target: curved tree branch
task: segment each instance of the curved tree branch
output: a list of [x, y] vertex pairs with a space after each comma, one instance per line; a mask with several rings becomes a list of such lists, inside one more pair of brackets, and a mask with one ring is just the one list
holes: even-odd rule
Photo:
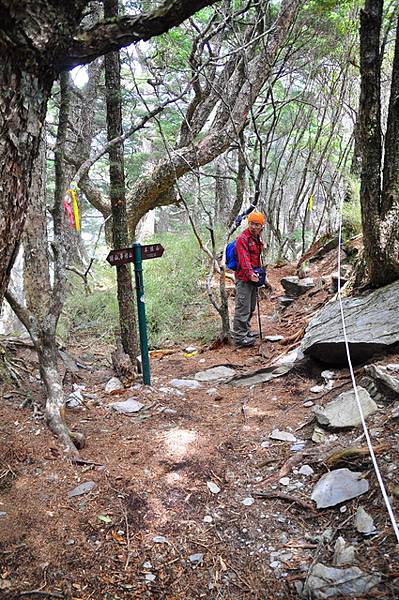
[[215, 4], [217, 0], [166, 0], [162, 5], [150, 13], [144, 13], [134, 16], [126, 16], [103, 20], [88, 29], [77, 31], [68, 49], [59, 60], [58, 67], [61, 70], [90, 62], [100, 55], [110, 52], [140, 41], [145, 41], [155, 36], [161, 35], [173, 27], [178, 25], [204, 7]]

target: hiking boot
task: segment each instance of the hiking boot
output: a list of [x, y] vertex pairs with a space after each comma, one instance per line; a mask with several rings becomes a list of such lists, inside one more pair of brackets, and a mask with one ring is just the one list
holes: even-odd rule
[[253, 338], [245, 337], [241, 339], [236, 341], [236, 346], [241, 347], [251, 347], [255, 344], [255, 340]]
[[248, 333], [247, 331], [246, 337], [249, 338], [259, 338], [259, 333], [254, 331], [249, 331]]

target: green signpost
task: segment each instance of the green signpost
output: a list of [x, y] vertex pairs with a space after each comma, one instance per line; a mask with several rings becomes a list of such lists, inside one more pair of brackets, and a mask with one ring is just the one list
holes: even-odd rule
[[163, 255], [164, 249], [161, 244], [143, 245], [139, 243], [134, 243], [132, 247], [116, 250], [111, 250], [106, 259], [112, 267], [132, 262], [134, 263], [138, 319], [143, 380], [144, 385], [150, 385], [150, 369], [148, 348], [147, 327], [145, 312], [144, 292], [144, 288], [142, 264], [143, 260], [160, 257]]

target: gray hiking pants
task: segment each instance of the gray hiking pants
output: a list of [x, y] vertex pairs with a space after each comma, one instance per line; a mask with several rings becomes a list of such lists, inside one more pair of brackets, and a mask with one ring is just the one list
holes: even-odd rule
[[233, 326], [233, 333], [235, 341], [239, 341], [243, 339], [250, 330], [250, 321], [256, 307], [257, 295], [257, 287], [252, 283], [236, 280], [235, 289], [235, 312]]

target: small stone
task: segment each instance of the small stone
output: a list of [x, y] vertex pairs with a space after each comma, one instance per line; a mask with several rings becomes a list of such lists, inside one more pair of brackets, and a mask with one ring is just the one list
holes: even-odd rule
[[163, 544], [167, 542], [167, 538], [163, 536], [159, 535], [152, 537], [152, 541], [155, 543]]
[[229, 379], [235, 375], [235, 370], [228, 367], [222, 366], [217, 366], [208, 369], [205, 371], [197, 372], [194, 376], [195, 380], [203, 382], [220, 382], [225, 381]]
[[310, 400], [308, 400], [303, 403], [304, 408], [305, 407], [310, 407], [314, 405], [314, 402]]
[[355, 550], [353, 546], [348, 546], [345, 540], [341, 536], [337, 538], [334, 549], [333, 564], [335, 566], [353, 565], [355, 559]]
[[272, 439], [280, 441], [295, 442], [296, 441], [296, 437], [292, 434], [288, 432], [277, 430], [279, 429], [274, 429], [270, 435], [270, 439]]
[[212, 523], [213, 519], [211, 515], [205, 515], [203, 519], [204, 522], [207, 523]]
[[0, 518], [3, 518], [7, 516], [7, 513], [3, 511], [0, 511]]
[[92, 490], [96, 487], [96, 483], [93, 481], [88, 481], [79, 485], [73, 489], [68, 492], [68, 497], [70, 498], [86, 494]]
[[334, 532], [333, 528], [329, 527], [321, 534], [320, 539], [321, 540], [327, 542], [331, 542], [334, 536]]
[[[341, 394], [335, 399], [329, 402], [324, 406], [314, 406], [313, 411], [320, 425], [339, 428], [346, 427], [358, 427], [361, 423], [360, 414], [354, 390], [350, 390]], [[365, 418], [377, 411], [377, 406], [370, 396], [366, 389], [359, 386], [357, 388], [357, 395]]]
[[310, 388], [310, 392], [317, 394], [322, 392], [325, 389], [323, 385], [317, 385]]
[[119, 413], [126, 414], [130, 414], [138, 412], [142, 409], [145, 405], [140, 402], [134, 398], [130, 398], [125, 401], [116, 402], [109, 405], [111, 409]]
[[113, 377], [106, 383], [105, 388], [105, 392], [110, 393], [113, 391], [124, 389], [123, 385], [119, 379], [115, 377]]
[[152, 568], [152, 566], [151, 562], [147, 561], [143, 563], [143, 568], [150, 569]]
[[335, 374], [333, 371], [329, 370], [325, 370], [321, 372], [321, 377], [326, 380], [333, 380], [335, 376]]
[[203, 553], [195, 553], [197, 554], [193, 554], [188, 557], [190, 562], [193, 563], [199, 563], [203, 561], [203, 557], [204, 557]]
[[148, 582], [152, 582], [156, 580], [156, 575], [152, 573], [146, 573], [145, 576], [145, 580]]
[[209, 395], [214, 395], [218, 392], [217, 388], [213, 387], [211, 388], [209, 388], [206, 393]]
[[251, 506], [255, 501], [253, 497], [247, 497], [242, 500], [242, 504], [245, 506]]
[[261, 443], [261, 447], [263, 448], [267, 448], [270, 447], [270, 442], [268, 441], [264, 441]]
[[201, 385], [199, 381], [187, 379], [172, 379], [170, 382], [171, 385], [175, 387], [180, 388], [197, 389], [201, 387]]
[[279, 542], [284, 545], [288, 543], [288, 535], [284, 532], [280, 535], [279, 540]]
[[183, 396], [185, 394], [179, 390], [172, 388], [163, 386], [159, 388], [159, 391], [163, 393], [164, 394], [179, 396]]
[[326, 436], [326, 431], [320, 427], [319, 426], [315, 426], [312, 436], [312, 441], [316, 443], [320, 443], [324, 441]]
[[299, 474], [307, 476], [313, 475], [314, 473], [314, 472], [313, 468], [309, 465], [305, 464], [304, 466], [303, 464], [299, 470]]
[[306, 445], [305, 442], [298, 442], [300, 443], [293, 444], [290, 448], [291, 451], [296, 452], [297, 452], [303, 449], [305, 446]]
[[341, 569], [324, 565], [320, 562], [313, 565], [304, 587], [303, 592], [304, 597], [309, 597], [318, 599], [359, 596], [365, 595], [369, 591], [381, 581], [381, 576], [377, 574], [367, 574], [357, 567], [350, 567]]
[[65, 541], [66, 545], [70, 546], [75, 544], [75, 540], [73, 539], [69, 539], [66, 542]]
[[314, 488], [311, 497], [316, 503], [318, 508], [324, 508], [337, 505], [345, 501], [356, 497], [368, 491], [369, 487], [368, 481], [363, 478], [363, 474], [358, 472], [353, 472], [348, 469], [337, 469], [325, 474], [319, 479]]
[[65, 403], [66, 407], [70, 409], [77, 408], [82, 408], [83, 406], [83, 398], [82, 394], [80, 390], [77, 390], [73, 392], [66, 398]]
[[288, 477], [284, 477], [279, 480], [279, 483], [284, 486], [288, 486], [290, 483], [290, 478]]
[[359, 532], [367, 535], [375, 532], [376, 530], [373, 519], [366, 511], [362, 506], [359, 506], [356, 513], [354, 522], [356, 530]]
[[184, 349], [184, 352], [190, 354], [197, 351], [198, 349], [196, 347], [192, 346], [189, 346]]
[[218, 485], [211, 481], [207, 481], [207, 486], [209, 490], [212, 494], [217, 494], [221, 491]]

